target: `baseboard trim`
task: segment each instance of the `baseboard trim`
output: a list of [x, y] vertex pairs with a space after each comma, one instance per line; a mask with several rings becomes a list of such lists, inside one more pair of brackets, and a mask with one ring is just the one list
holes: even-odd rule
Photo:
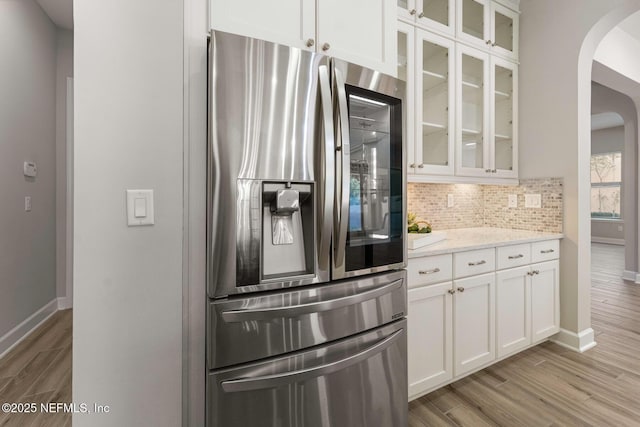
[[595, 243], [599, 243], [617, 245], [624, 246], [625, 244], [625, 240], [623, 239], [616, 238], [598, 237], [592, 236], [591, 238], [591, 242]]
[[1, 358], [12, 349], [32, 332], [58, 310], [58, 299], [56, 298], [51, 301], [0, 338], [0, 358]]
[[549, 340], [563, 347], [576, 352], [582, 353], [596, 346], [595, 335], [592, 328], [588, 328], [578, 333], [573, 332], [565, 329], [560, 329], [560, 331]]
[[636, 284], [640, 284], [640, 273], [639, 273], [632, 271], [624, 270], [623, 273], [623, 277], [622, 275], [623, 280], [628, 281], [634, 282]]
[[72, 308], [72, 298], [66, 297], [61, 297], [57, 298], [57, 304], [58, 310], [63, 310]]

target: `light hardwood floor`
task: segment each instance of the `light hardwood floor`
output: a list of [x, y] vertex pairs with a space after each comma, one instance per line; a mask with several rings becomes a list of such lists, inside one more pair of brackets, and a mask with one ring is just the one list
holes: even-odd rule
[[410, 403], [410, 427], [436, 426], [640, 426], [640, 286], [624, 282], [621, 277], [624, 266], [624, 247], [593, 243], [592, 248], [592, 326], [596, 334], [597, 346], [581, 355], [547, 342], [516, 355]]
[[6, 414], [0, 411], [0, 426], [41, 427], [58, 427], [71, 426], [71, 413], [48, 414], [40, 412], [40, 404], [52, 402], [59, 403], [71, 403], [72, 333], [72, 310], [64, 310], [56, 313], [0, 360], [0, 405], [6, 402], [15, 403], [37, 403], [37, 413]]

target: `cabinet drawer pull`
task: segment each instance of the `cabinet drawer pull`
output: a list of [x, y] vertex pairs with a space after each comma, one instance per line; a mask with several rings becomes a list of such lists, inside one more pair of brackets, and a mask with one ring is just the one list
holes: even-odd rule
[[437, 273], [441, 271], [439, 268], [433, 268], [435, 269], [427, 270], [420, 270], [419, 273], [421, 275], [425, 275], [430, 274]]
[[470, 262], [467, 264], [470, 266], [476, 266], [486, 264], [486, 260], [480, 260], [482, 261]]
[[546, 254], [555, 252], [554, 249], [549, 249], [547, 250], [541, 250], [540, 253], [542, 254]]
[[455, 294], [456, 291], [452, 289], [449, 289], [447, 292], [452, 295]]
[[508, 256], [508, 259], [517, 259], [522, 258], [525, 256], [522, 254], [517, 254], [519, 255], [514, 255]]
[[458, 287], [457, 290], [458, 291], [462, 293], [463, 291], [464, 293], [465, 288], [463, 287]]

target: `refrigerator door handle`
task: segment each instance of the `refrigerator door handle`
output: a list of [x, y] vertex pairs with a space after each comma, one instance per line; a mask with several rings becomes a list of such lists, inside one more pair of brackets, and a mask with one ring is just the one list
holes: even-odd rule
[[329, 73], [329, 69], [327, 65], [323, 65], [319, 67], [319, 82], [321, 101], [324, 136], [324, 168], [320, 168], [320, 177], [319, 182], [323, 183], [322, 188], [323, 205], [321, 209], [319, 245], [318, 263], [321, 270], [325, 270], [329, 272], [331, 267], [330, 252], [331, 242], [333, 201], [335, 196], [335, 147], [332, 100]]
[[222, 317], [224, 321], [230, 323], [261, 319], [271, 319], [279, 317], [291, 318], [306, 314], [332, 310], [357, 304], [385, 295], [402, 286], [404, 279], [398, 279], [386, 285], [359, 293], [339, 298], [318, 302], [314, 302], [305, 304], [249, 309], [230, 310], [222, 312]]
[[348, 108], [347, 97], [345, 87], [345, 82], [341, 71], [336, 67], [334, 69], [335, 93], [337, 97], [336, 108], [336, 154], [341, 158], [341, 168], [336, 168], [337, 188], [340, 190], [337, 192], [336, 207], [334, 214], [334, 224], [337, 240], [334, 246], [335, 256], [334, 265], [337, 270], [344, 272], [345, 254], [345, 250], [347, 235], [349, 208], [350, 176], [350, 142]]
[[357, 353], [337, 361], [316, 367], [251, 378], [242, 378], [227, 380], [221, 382], [222, 389], [226, 392], [240, 392], [273, 388], [280, 386], [304, 381], [310, 378], [314, 378], [327, 375], [344, 369], [361, 362], [381, 352], [394, 344], [396, 340], [402, 336], [404, 329], [399, 329], [367, 348]]

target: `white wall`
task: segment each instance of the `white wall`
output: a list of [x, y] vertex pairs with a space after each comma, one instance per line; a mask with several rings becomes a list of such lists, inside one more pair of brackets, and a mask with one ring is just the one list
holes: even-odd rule
[[[2, 0], [0, 7], [0, 101], [0, 355], [6, 348], [3, 336], [56, 297], [55, 220], [55, 162], [56, 124], [55, 120], [56, 28], [36, 3], [31, 0]], [[23, 175], [23, 161], [36, 161], [38, 169], [38, 177], [26, 179]], [[24, 198], [27, 194], [32, 197], [32, 212], [24, 212]]]
[[[112, 411], [106, 415], [73, 415], [73, 426], [177, 426], [181, 424], [182, 384], [183, 113], [183, 2], [179, 0], [111, 0], [103, 2], [74, 1], [75, 156], [74, 163], [74, 260], [73, 401], [108, 404]], [[126, 227], [125, 192], [126, 188], [154, 190], [155, 226]]]
[[640, 8], [640, 0], [562, 0], [522, 0], [520, 26], [520, 143], [519, 152], [520, 178], [555, 176], [564, 178], [565, 212], [564, 216], [565, 236], [561, 245], [561, 326], [563, 330], [558, 339], [572, 348], [586, 349], [593, 344], [590, 314], [590, 211], [589, 203], [590, 105], [591, 62], [597, 45], [607, 32], [626, 16]]
[[66, 210], [67, 198], [66, 190], [67, 168], [66, 154], [67, 121], [66, 106], [67, 78], [73, 76], [73, 33], [68, 30], [58, 29], [56, 37], [56, 50], [57, 54], [56, 67], [56, 176], [55, 181], [56, 191], [56, 284], [58, 297], [71, 297], [67, 294], [66, 285], [67, 281], [71, 275], [71, 271], [67, 272], [66, 246], [67, 242]]

